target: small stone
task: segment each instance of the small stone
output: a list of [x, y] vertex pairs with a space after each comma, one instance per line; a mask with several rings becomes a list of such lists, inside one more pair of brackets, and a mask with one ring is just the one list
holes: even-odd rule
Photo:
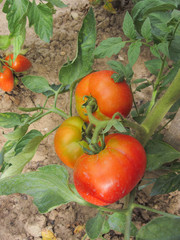
[[60, 53], [61, 56], [65, 56], [67, 54], [63, 51], [61, 52]]
[[72, 13], [71, 11], [71, 15], [74, 20], [77, 20], [79, 16], [78, 13], [73, 11]]

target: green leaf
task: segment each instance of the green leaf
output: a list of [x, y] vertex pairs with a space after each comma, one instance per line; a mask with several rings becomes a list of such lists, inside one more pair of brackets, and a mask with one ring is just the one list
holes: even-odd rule
[[180, 227], [179, 229], [180, 223], [180, 218], [177, 218], [159, 217], [152, 220], [147, 224], [142, 227], [141, 228], [138, 233], [136, 237], [136, 240], [179, 240], [180, 238]]
[[73, 201], [80, 203], [84, 202], [82, 199], [77, 197], [70, 189], [68, 185], [68, 173], [66, 169], [62, 166], [58, 165], [50, 165], [39, 168], [37, 172], [31, 172], [23, 174], [13, 177], [0, 180], [0, 195], [9, 195], [15, 193], [21, 193], [29, 195], [34, 198], [34, 204], [37, 206], [40, 213], [45, 213], [50, 211], [54, 209], [60, 205]]
[[111, 57], [114, 53], [115, 54], [119, 53], [121, 49], [125, 46], [126, 42], [123, 42], [121, 37], [111, 37], [113, 38], [109, 38], [101, 42], [97, 48], [96, 48], [94, 52], [95, 58], [103, 58], [107, 56], [107, 57]]
[[4, 135], [8, 140], [17, 140], [23, 137], [26, 132], [27, 132], [29, 126], [30, 125], [26, 124], [22, 126], [18, 126], [14, 131]]
[[34, 76], [28, 75], [29, 76], [25, 76], [21, 79], [22, 81], [22, 82], [25, 86], [26, 87], [33, 92], [40, 93], [42, 93], [50, 90], [51, 92], [52, 90], [52, 89], [49, 85], [48, 81], [43, 77], [38, 76]]
[[155, 44], [151, 46], [150, 45], [150, 50], [153, 55], [158, 58], [161, 58], [160, 52], [159, 51], [158, 46], [159, 45]]
[[133, 74], [133, 71], [131, 66], [129, 65], [131, 64], [127, 64], [125, 67], [121, 62], [112, 60], [110, 61], [108, 61], [108, 65], [116, 72], [120, 74], [122, 76], [124, 75], [126, 79], [126, 82], [129, 83], [132, 78]]
[[150, 42], [152, 40], [151, 25], [150, 20], [148, 17], [144, 22], [142, 26], [141, 31], [142, 36], [146, 39], [147, 42]]
[[108, 122], [108, 123], [106, 127], [103, 131], [103, 134], [107, 133], [113, 126], [117, 131], [122, 132], [126, 132], [126, 130], [122, 123], [117, 119], [113, 119], [109, 121]]
[[138, 86], [137, 85], [136, 91], [142, 92], [141, 91], [141, 90], [151, 85], [151, 83], [149, 82], [145, 82], [147, 83], [143, 83]]
[[140, 41], [138, 41], [131, 43], [131, 45], [129, 46], [128, 53], [128, 59], [131, 66], [133, 66], [136, 62], [140, 54], [140, 48], [142, 44]]
[[162, 85], [161, 83], [161, 87], [163, 87], [167, 85], [173, 81], [180, 67], [180, 62], [179, 62], [175, 64], [171, 67], [171, 69], [168, 73], [163, 80]]
[[147, 165], [146, 169], [150, 171], [155, 170], [159, 168], [165, 163], [171, 162], [180, 157], [180, 152], [176, 150], [168, 144], [164, 142], [160, 141], [152, 140], [153, 141], [149, 141], [145, 148], [146, 149], [147, 157]]
[[24, 17], [18, 25], [14, 31], [13, 35], [12, 36], [12, 42], [11, 40], [13, 47], [13, 60], [15, 60], [18, 55], [19, 54], [23, 44], [25, 40], [26, 34], [26, 17]]
[[74, 81], [83, 77], [92, 71], [92, 67], [94, 58], [93, 54], [95, 46], [96, 38], [96, 31], [94, 14], [92, 8], [91, 8], [88, 13], [84, 19], [83, 24], [78, 35], [78, 44], [77, 55], [75, 59], [71, 62], [66, 64], [60, 69], [59, 74], [59, 78], [60, 82], [64, 85], [72, 84]]
[[[110, 215], [108, 219], [109, 226], [111, 230], [117, 231], [121, 233], [124, 233], [125, 231], [126, 215], [123, 213], [115, 213], [111, 215]], [[137, 232], [137, 229], [133, 223], [131, 221], [131, 236], [135, 236]]]
[[126, 36], [131, 39], [136, 39], [137, 36], [133, 20], [129, 13], [130, 12], [126, 12], [126, 14], [124, 18], [123, 25], [123, 31]]
[[57, 7], [62, 8], [69, 6], [65, 4], [60, 0], [46, 0], [49, 2], [53, 5]]
[[5, 50], [9, 48], [7, 47], [9, 47], [11, 43], [11, 39], [10, 39], [9, 35], [0, 35], [0, 48], [1, 50]]
[[122, 82], [124, 81], [124, 77], [125, 77], [123, 73], [113, 73], [111, 77], [112, 77], [115, 83]]
[[163, 42], [159, 44], [158, 43], [158, 48], [162, 54], [163, 54], [168, 57], [169, 57], [169, 42]]
[[[70, 89], [70, 85], [68, 85], [62, 86], [62, 84], [58, 84], [58, 85], [53, 84], [51, 85], [50, 86], [52, 90], [49, 90], [42, 93], [47, 97], [50, 97], [56, 94], [55, 93], [54, 91], [59, 91], [59, 93], [63, 93], [69, 91]], [[61, 90], [58, 89], [61, 88]]]
[[92, 239], [97, 239], [100, 234], [102, 230], [105, 219], [101, 214], [99, 211], [98, 213], [95, 217], [88, 220], [86, 224], [86, 232], [89, 238]]
[[150, 72], [155, 75], [157, 75], [159, 70], [160, 70], [162, 64], [162, 60], [160, 59], [155, 59], [151, 60], [147, 61], [146, 60], [145, 65]]
[[23, 114], [19, 115], [21, 114], [6, 112], [8, 113], [0, 113], [0, 126], [4, 128], [12, 128], [16, 126], [22, 125], [29, 117], [27, 114]]
[[151, 193], [151, 196], [153, 196], [161, 194], [165, 194], [176, 191], [176, 190], [180, 190], [180, 175], [175, 173], [169, 173], [169, 174], [161, 176], [158, 178], [153, 186]]
[[148, 80], [146, 79], [136, 79], [132, 82], [135, 84], [145, 82]]
[[138, 2], [133, 8], [132, 13], [133, 19], [140, 20], [144, 19], [146, 18], [148, 14], [161, 11], [169, 11], [175, 9], [177, 6], [174, 0], [168, 0], [168, 2], [161, 0], [156, 0], [152, 1], [146, 0], [145, 0]]
[[171, 60], [174, 60], [172, 61], [176, 62], [180, 61], [180, 43], [179, 45], [180, 40], [180, 36], [175, 36], [174, 40], [173, 40], [169, 49], [169, 52]]
[[44, 4], [39, 3], [41, 4], [36, 5], [35, 1], [32, 1], [34, 2], [30, 4], [28, 14], [29, 24], [30, 26], [34, 25], [34, 29], [36, 33], [40, 38], [42, 40], [46, 42], [49, 42], [51, 37], [52, 37], [53, 31], [53, 23], [52, 12], [50, 8]]
[[[7, 158], [4, 160], [10, 164], [11, 164], [3, 173], [1, 176], [1, 178], [3, 178], [13, 176], [18, 174], [21, 173], [25, 165], [33, 158], [38, 147], [44, 136], [37, 131], [38, 133], [39, 134], [34, 136], [30, 139], [27, 140], [29, 140], [27, 144], [24, 146], [21, 145], [22, 148], [20, 152], [16, 152], [17, 150], [14, 151], [17, 153], [17, 154], [13, 156], [10, 156], [8, 160]], [[27, 136], [26, 134], [24, 137]], [[16, 147], [17, 149], [17, 146]]]
[[28, 0], [18, 0], [14, 1], [11, 1], [10, 3], [11, 7], [10, 5], [7, 15], [8, 25], [8, 27], [11, 33], [14, 33], [16, 28], [18, 27], [24, 17], [27, 13], [29, 2]]

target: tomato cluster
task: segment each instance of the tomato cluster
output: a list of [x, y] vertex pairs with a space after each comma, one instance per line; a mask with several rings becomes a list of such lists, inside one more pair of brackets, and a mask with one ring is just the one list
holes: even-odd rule
[[32, 65], [30, 61], [24, 56], [19, 54], [13, 63], [13, 54], [9, 54], [5, 59], [5, 64], [2, 68], [2, 70], [0, 73], [0, 88], [4, 91], [5, 91], [9, 92], [13, 90], [14, 86], [14, 76], [12, 71], [17, 72], [17, 73], [27, 71], [31, 66]]
[[[58, 129], [55, 135], [54, 142], [56, 153], [63, 162], [74, 170], [74, 184], [79, 194], [87, 201], [95, 205], [104, 206], [113, 203], [122, 198], [126, 195], [136, 186], [143, 176], [146, 168], [146, 155], [143, 146], [133, 137], [128, 135], [117, 133], [106, 135], [104, 141], [104, 149], [101, 143], [97, 143], [100, 150], [96, 152], [88, 151], [89, 147], [85, 137], [86, 135], [86, 125], [88, 125], [89, 120], [87, 114], [85, 104], [88, 97], [93, 97], [97, 103], [97, 108], [93, 113], [94, 117], [99, 121], [110, 119], [117, 112], [121, 113], [124, 117], [128, 115], [132, 106], [132, 95], [130, 89], [125, 81], [116, 84], [112, 78], [113, 71], [103, 70], [104, 71], [95, 72], [88, 75], [81, 80], [77, 86], [75, 93], [76, 103], [76, 108], [79, 116], [67, 118]], [[90, 134], [94, 134], [92, 130]]]

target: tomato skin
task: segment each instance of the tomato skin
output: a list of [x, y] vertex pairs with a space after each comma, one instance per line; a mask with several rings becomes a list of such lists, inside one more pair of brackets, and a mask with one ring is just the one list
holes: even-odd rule
[[[28, 70], [32, 65], [30, 61], [24, 56], [19, 54], [15, 60], [14, 62], [10, 62], [8, 65], [16, 72], [23, 72]], [[10, 59], [13, 60], [13, 54], [8, 55], [5, 59], [6, 61], [10, 61]]]
[[84, 153], [80, 145], [80, 144], [85, 147], [88, 148], [88, 144], [83, 140], [82, 139], [82, 128], [84, 125], [84, 121], [79, 117], [75, 116], [67, 119], [61, 125], [56, 132], [54, 139], [54, 145], [56, 153], [62, 162], [66, 165], [72, 168], [74, 168], [75, 163], [78, 158]]
[[5, 66], [3, 66], [3, 72], [0, 72], [0, 88], [4, 91], [9, 92], [13, 90], [14, 84], [14, 79], [12, 71], [7, 67]]
[[96, 205], [103, 206], [111, 204], [122, 198], [130, 192], [137, 184], [140, 181], [144, 174], [146, 166], [146, 155], [144, 149], [140, 143], [134, 138], [130, 136], [122, 134], [116, 133], [118, 134], [111, 134], [105, 138], [106, 147], [102, 151], [97, 154], [93, 155], [89, 155], [85, 153], [81, 156], [80, 156], [75, 165], [74, 172], [74, 183], [77, 190], [80, 195], [87, 201], [91, 203]]
[[79, 115], [84, 121], [88, 121], [88, 119], [85, 108], [82, 108], [82, 106], [86, 101], [85, 95], [94, 97], [96, 99], [98, 107], [97, 111], [92, 114], [96, 117], [101, 120], [110, 119], [117, 112], [121, 113], [125, 117], [128, 115], [132, 107], [133, 99], [131, 91], [129, 87], [125, 81], [117, 83], [116, 84], [111, 77], [114, 71], [106, 70], [101, 70], [103, 71], [94, 72], [88, 75], [81, 80], [77, 86], [75, 93], [76, 104], [76, 108]]

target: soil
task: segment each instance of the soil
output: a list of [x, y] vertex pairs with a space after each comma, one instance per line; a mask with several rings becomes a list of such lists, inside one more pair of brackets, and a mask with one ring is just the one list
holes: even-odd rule
[[[31, 197], [23, 194], [15, 194], [8, 196], [0, 196], [0, 240], [41, 240], [41, 232], [44, 228], [49, 229], [54, 233], [58, 240], [76, 240], [81, 239], [85, 233], [84, 228], [85, 222], [96, 214], [96, 210], [80, 206], [74, 203], [63, 205], [46, 214], [40, 214], [35, 206]], [[53, 36], [50, 43], [45, 43], [38, 38], [32, 29], [27, 29], [27, 36], [24, 48], [28, 49], [26, 55], [31, 61], [33, 65], [28, 73], [45, 77], [51, 83], [59, 84], [58, 73], [60, 68], [67, 60], [75, 57], [77, 41], [77, 35], [82, 23], [82, 21], [89, 8], [89, 4], [87, 0], [81, 0], [75, 1], [67, 0], [63, 2], [68, 3], [68, 8], [58, 9], [54, 17], [54, 27]], [[17, 107], [32, 107], [36, 104], [43, 104], [45, 98], [40, 94], [35, 94], [26, 89], [21, 82], [20, 82], [11, 93], [5, 93], [0, 90], [0, 100], [1, 112], [20, 112]], [[131, 8], [130, 3], [116, 15], [107, 12], [102, 8], [94, 8], [97, 24], [97, 44], [104, 39], [111, 37], [115, 37], [120, 36], [124, 38], [121, 28], [122, 26], [122, 20], [125, 12]], [[174, 214], [180, 214], [180, 207], [179, 192], [153, 197], [149, 197], [150, 188], [146, 188], [139, 192], [136, 201], [145, 205]], [[25, 167], [24, 172], [35, 171], [38, 167], [50, 164], [62, 164], [56, 155], [54, 149], [53, 144], [54, 132], [41, 143], [35, 156]], [[62, 122], [63, 120], [56, 115], [52, 114], [33, 124], [32, 128], [39, 130], [44, 134]], [[144, 62], [151, 57], [144, 48], [134, 68], [134, 78], [143, 78], [147, 77], [150, 80], [154, 80], [144, 66]], [[137, 227], [139, 228], [157, 215], [143, 210], [135, 209], [133, 219]], [[151, 97], [151, 87], [135, 95], [135, 99], [138, 106]], [[69, 106], [69, 92], [58, 97], [58, 107], [68, 112]], [[0, 11], [0, 34], [8, 34], [8, 30], [5, 15]], [[100, 70], [108, 68], [107, 63], [108, 58], [101, 60], [95, 60], [94, 69]], [[166, 138], [167, 142], [174, 134], [177, 140], [180, 135], [176, 134], [179, 130], [175, 128], [172, 122], [170, 128], [166, 132]], [[114, 240], [123, 238], [121, 234], [117, 232], [112, 231], [105, 235], [104, 238]], [[127, 61], [126, 52], [124, 49], [119, 55], [113, 58], [118, 58], [125, 62]], [[5, 143], [5, 139], [2, 134], [3, 130], [1, 128], [0, 135], [0, 148]], [[120, 201], [113, 206], [120, 209], [124, 201]], [[174, 145], [179, 148], [176, 140], [174, 140]], [[70, 176], [72, 176], [72, 171], [68, 169]], [[154, 173], [155, 175], [160, 173]]]

